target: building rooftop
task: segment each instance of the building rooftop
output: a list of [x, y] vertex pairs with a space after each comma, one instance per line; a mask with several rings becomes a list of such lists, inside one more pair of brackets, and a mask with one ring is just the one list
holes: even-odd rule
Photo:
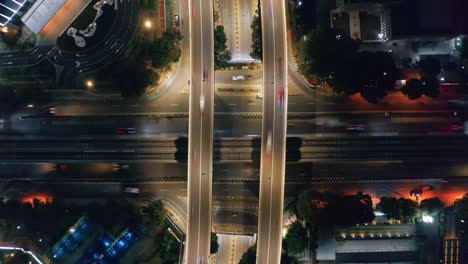
[[28, 1], [24, 0], [1, 0], [0, 3], [0, 26], [6, 26], [16, 15], [25, 4]]

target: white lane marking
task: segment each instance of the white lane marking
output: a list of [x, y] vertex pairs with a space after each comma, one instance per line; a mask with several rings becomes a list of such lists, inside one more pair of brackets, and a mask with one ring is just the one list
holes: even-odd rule
[[233, 106], [237, 105], [238, 104], [231, 103], [228, 105]]
[[170, 104], [170, 106], [174, 107], [178, 106], [178, 104]]

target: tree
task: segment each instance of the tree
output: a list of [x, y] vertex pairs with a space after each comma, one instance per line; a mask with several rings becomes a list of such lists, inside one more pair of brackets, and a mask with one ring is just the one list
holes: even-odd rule
[[176, 239], [168, 232], [164, 232], [164, 235], [162, 239], [160, 244], [159, 255], [161, 257], [162, 263], [176, 263], [178, 262], [179, 252], [179, 248], [180, 246]]
[[115, 72], [114, 78], [112, 78], [113, 84], [115, 86], [120, 90], [122, 96], [126, 98], [132, 98], [141, 96], [149, 85], [155, 81], [155, 75], [151, 71], [146, 69], [144, 65], [128, 59], [126, 59], [115, 64], [114, 68]]
[[455, 212], [458, 218], [465, 221], [465, 223], [468, 219], [468, 193], [466, 194], [465, 194], [463, 198], [456, 200], [455, 204], [454, 205]]
[[302, 224], [300, 221], [294, 221], [288, 228], [287, 233], [285, 237], [285, 242], [288, 254], [291, 255], [295, 255], [303, 252], [304, 250], [307, 246], [307, 230]]
[[215, 234], [217, 233], [211, 232], [211, 236], [210, 249], [210, 254], [218, 253], [217, 252], [219, 247], [218, 240], [218, 236]]
[[283, 253], [285, 252], [282, 252], [281, 257], [280, 263], [283, 264], [299, 264], [299, 262], [295, 257], [289, 256], [290, 255]]
[[260, 5], [260, 0], [259, 0], [257, 5], [257, 9], [254, 16], [251, 24], [252, 34], [252, 46], [251, 44], [252, 51], [250, 52], [250, 56], [254, 59], [260, 60], [261, 61], [263, 56], [263, 52], [262, 33], [261, 12]]
[[441, 66], [439, 61], [435, 59], [431, 58], [427, 58], [420, 61], [418, 64], [419, 71], [423, 78], [426, 77], [436, 77], [440, 74], [441, 70]]
[[412, 200], [400, 197], [399, 199], [392, 197], [381, 197], [380, 202], [377, 206], [378, 211], [379, 210], [387, 216], [387, 218], [398, 220], [402, 220], [404, 222], [410, 222], [416, 215], [418, 207], [418, 204]]
[[444, 203], [438, 198], [431, 198], [423, 200], [422, 200], [420, 204], [420, 209], [430, 214], [438, 214], [442, 211], [444, 207]]
[[157, 68], [166, 68], [171, 63], [179, 61], [181, 55], [181, 51], [179, 47], [179, 43], [182, 38], [182, 36], [179, 31], [173, 29], [169, 29], [163, 34], [162, 38], [156, 39], [153, 43], [152, 49], [150, 57], [152, 61], [152, 65]]
[[239, 262], [239, 264], [256, 264], [256, 250], [257, 252], [256, 244], [255, 244], [248, 248], [248, 250], [242, 256]]
[[423, 93], [428, 96], [434, 98], [438, 97], [439, 93], [440, 95], [439, 87], [440, 83], [436, 76], [423, 76], [421, 79], [423, 89]]
[[161, 200], [156, 200], [158, 201], [153, 201], [145, 207], [143, 208], [143, 212], [147, 214], [148, 218], [148, 224], [155, 225], [153, 226], [158, 226], [162, 225], [167, 214], [166, 210]]
[[402, 220], [405, 222], [412, 222], [417, 213], [418, 205], [415, 201], [401, 197], [399, 200], [401, 208], [401, 212]]
[[[349, 78], [348, 72], [353, 69], [352, 61], [356, 54], [358, 48], [358, 44], [341, 31], [336, 29], [324, 29], [320, 28], [307, 35], [306, 40], [304, 54], [305, 57], [304, 62], [308, 74], [312, 75], [316, 75], [323, 80], [338, 83], [347, 82]], [[353, 89], [342, 86], [345, 92], [348, 89]]]
[[423, 86], [422, 82], [418, 79], [413, 78], [406, 81], [406, 84], [402, 87], [401, 92], [405, 95], [410, 99], [415, 100], [413, 99], [417, 99], [423, 95]]
[[465, 63], [468, 63], [468, 38], [466, 37], [465, 36], [462, 40], [460, 51], [460, 56], [461, 60]]
[[366, 51], [358, 53], [353, 64], [358, 73], [354, 78], [358, 77], [361, 95], [368, 101], [372, 103], [376, 103], [385, 97], [386, 92], [395, 88], [396, 76], [397, 70], [392, 56], [387, 52], [364, 52]]
[[216, 69], [223, 68], [228, 66], [228, 61], [232, 60], [231, 59], [231, 54], [229, 50], [227, 50], [226, 40], [226, 36], [224, 31], [224, 27], [220, 25], [219, 25], [215, 28], [214, 35], [214, 54], [215, 67]]
[[383, 213], [390, 219], [395, 219], [400, 220], [401, 218], [401, 212], [399, 207], [399, 203], [397, 199], [393, 197], [382, 197], [381, 196], [380, 201], [377, 205], [377, 210], [381, 211]]

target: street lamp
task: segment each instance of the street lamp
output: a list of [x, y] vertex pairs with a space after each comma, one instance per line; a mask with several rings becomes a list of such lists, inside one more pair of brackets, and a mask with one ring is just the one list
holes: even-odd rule
[[144, 24], [145, 28], [150, 29], [152, 26], [152, 22], [148, 19], [146, 20], [145, 20]]
[[94, 85], [93, 81], [92, 80], [88, 80], [86, 81], [86, 85], [88, 88], [92, 88]]

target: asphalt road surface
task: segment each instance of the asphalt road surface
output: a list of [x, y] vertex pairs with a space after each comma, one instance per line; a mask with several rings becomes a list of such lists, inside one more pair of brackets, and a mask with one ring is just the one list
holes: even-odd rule
[[211, 209], [212, 193], [213, 131], [214, 97], [214, 47], [213, 24], [213, 0], [189, 0], [191, 13], [190, 24], [191, 31], [190, 38], [191, 51], [190, 69], [191, 83], [189, 113], [188, 171], [188, 230], [186, 240], [185, 263], [205, 264], [209, 262], [209, 256], [211, 232]]
[[260, 191], [257, 251], [257, 264], [280, 264], [283, 220], [283, 211], [286, 153], [286, 138], [288, 95], [286, 25], [285, 2], [280, 0], [270, 0], [268, 1], [261, 1], [263, 38], [263, 63], [264, 67], [263, 78], [264, 96], [263, 109], [262, 138], [260, 176]]

